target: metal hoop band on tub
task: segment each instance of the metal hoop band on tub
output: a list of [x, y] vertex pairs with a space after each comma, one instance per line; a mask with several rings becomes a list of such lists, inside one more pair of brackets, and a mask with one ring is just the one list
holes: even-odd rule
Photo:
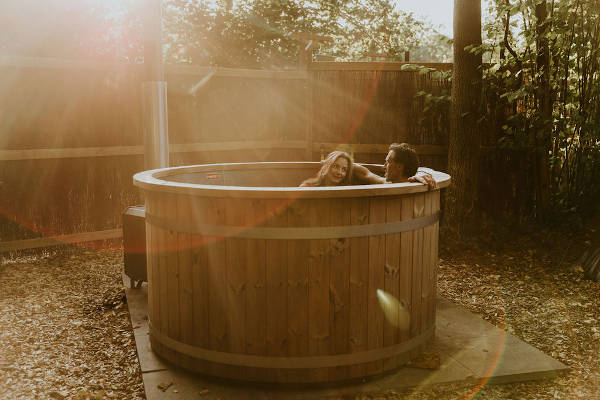
[[163, 346], [180, 353], [195, 358], [211, 362], [235, 366], [276, 369], [300, 369], [327, 368], [340, 366], [353, 365], [380, 360], [402, 354], [427, 342], [434, 334], [435, 326], [403, 343], [371, 350], [353, 353], [322, 356], [287, 357], [261, 356], [215, 351], [201, 348], [184, 343], [171, 338], [154, 329], [150, 322], [149, 327], [151, 337]]
[[431, 215], [418, 218], [395, 222], [359, 225], [316, 227], [253, 227], [198, 224], [187, 221], [177, 221], [156, 216], [146, 212], [146, 222], [159, 228], [175, 232], [185, 233], [200, 234], [207, 236], [232, 237], [240, 238], [277, 240], [328, 239], [360, 237], [398, 233], [420, 229], [433, 224], [439, 220], [439, 211]]

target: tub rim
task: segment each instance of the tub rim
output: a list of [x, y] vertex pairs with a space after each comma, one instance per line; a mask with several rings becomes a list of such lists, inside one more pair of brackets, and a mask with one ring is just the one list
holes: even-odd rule
[[[213, 172], [239, 170], [256, 170], [278, 168], [296, 168], [320, 165], [320, 162], [244, 162], [240, 163], [222, 163], [200, 164], [165, 168], [143, 171], [133, 175], [133, 184], [146, 191], [191, 195], [195, 196], [249, 198], [331, 198], [381, 196], [409, 194], [431, 191], [426, 185], [419, 183], [404, 183], [314, 187], [281, 186], [277, 187], [231, 186], [199, 184], [169, 181], [162, 178], [186, 173]], [[451, 179], [448, 174], [437, 171], [432, 171], [433, 177], [436, 181], [438, 186], [435, 190], [443, 189], [449, 185]], [[381, 164], [361, 164], [381, 167]]]

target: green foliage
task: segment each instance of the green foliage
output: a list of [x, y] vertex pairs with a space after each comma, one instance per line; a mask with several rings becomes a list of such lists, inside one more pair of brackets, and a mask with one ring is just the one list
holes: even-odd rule
[[[484, 75], [487, 139], [489, 145], [499, 144], [502, 148], [527, 153], [531, 166], [536, 162], [535, 151], [540, 145], [548, 155], [546, 169], [550, 178], [550, 192], [555, 210], [588, 210], [600, 193], [600, 134], [600, 9], [596, 0], [507, 0], [492, 0], [490, 4], [490, 20], [482, 27], [486, 42], [479, 48], [470, 50], [484, 52], [490, 63], [484, 65]], [[547, 19], [543, 20], [537, 5], [546, 5]], [[543, 50], [548, 47], [548, 69], [544, 68]], [[550, 103], [550, 114], [543, 112], [546, 98]], [[522, 173], [535, 174], [533, 169]]]
[[226, 66], [239, 66], [267, 68], [293, 66], [297, 64], [300, 42], [294, 34], [301, 33], [330, 37], [332, 41], [319, 44], [318, 53], [335, 57], [338, 61], [361, 60], [367, 59], [375, 54], [382, 54], [389, 60], [402, 61], [406, 50], [410, 52], [412, 58], [430, 61], [447, 61], [452, 50], [447, 38], [436, 33], [430, 25], [418, 20], [411, 14], [395, 10], [391, 0], [306, 1], [302, 0], [260, 0], [222, 1], [213, 3], [191, 0], [166, 0], [165, 5], [164, 25], [167, 33], [167, 61]]

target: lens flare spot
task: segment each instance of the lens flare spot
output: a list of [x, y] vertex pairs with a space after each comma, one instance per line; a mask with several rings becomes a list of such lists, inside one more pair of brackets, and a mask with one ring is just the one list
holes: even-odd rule
[[205, 85], [212, 77], [214, 75], [214, 71], [211, 71], [203, 77], [188, 90], [188, 94], [192, 95], [193, 94], [201, 87]]
[[380, 289], [378, 289], [376, 293], [381, 307], [388, 322], [395, 327], [399, 328], [403, 331], [408, 331], [410, 328], [410, 313], [403, 301], [397, 299], [392, 295]]

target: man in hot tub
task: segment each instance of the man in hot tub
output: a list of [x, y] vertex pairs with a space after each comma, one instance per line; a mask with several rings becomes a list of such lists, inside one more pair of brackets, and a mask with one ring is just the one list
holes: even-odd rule
[[419, 159], [414, 149], [405, 143], [391, 143], [384, 165], [385, 171], [385, 178], [373, 173], [363, 166], [353, 163], [353, 177], [358, 181], [369, 184], [388, 183], [415, 182], [420, 182], [427, 185], [431, 189], [437, 186], [436, 182], [433, 178], [428, 168], [419, 167]]

